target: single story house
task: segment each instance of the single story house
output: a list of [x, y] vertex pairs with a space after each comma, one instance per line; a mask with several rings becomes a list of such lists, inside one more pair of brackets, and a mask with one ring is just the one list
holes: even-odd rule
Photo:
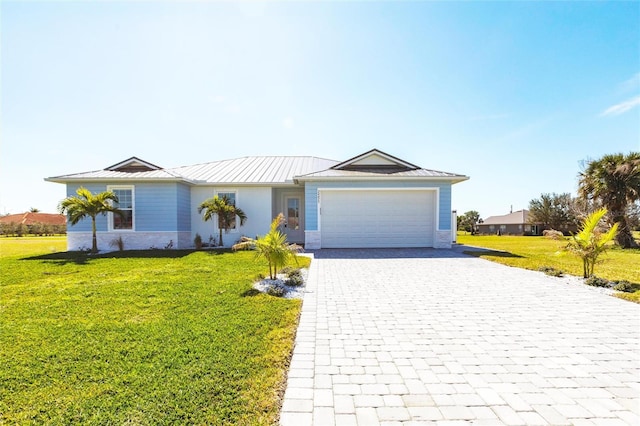
[[[308, 249], [386, 247], [451, 247], [455, 224], [452, 218], [451, 199], [452, 185], [469, 178], [463, 175], [426, 169], [378, 150], [374, 149], [344, 161], [338, 161], [308, 156], [264, 156], [246, 157], [166, 169], [133, 157], [102, 170], [51, 177], [45, 181], [66, 184], [68, 196], [72, 196], [81, 185], [94, 193], [110, 190], [115, 192], [119, 199], [118, 206], [125, 216], [109, 214], [97, 217], [98, 245], [104, 251], [115, 238], [122, 237], [125, 249], [172, 248], [193, 248], [196, 233], [206, 242], [217, 235], [216, 221], [204, 222], [197, 208], [203, 201], [216, 195], [226, 196], [245, 212], [248, 219], [242, 227], [239, 223], [223, 240], [228, 247], [245, 235], [252, 237], [266, 233], [273, 218], [281, 212], [285, 215], [284, 229], [290, 241], [302, 244]], [[74, 250], [91, 245], [91, 221], [86, 219], [73, 226], [68, 224], [68, 250]]]
[[505, 215], [491, 216], [487, 218], [481, 223], [477, 225], [479, 234], [521, 235], [542, 235], [543, 227], [541, 223], [529, 223], [529, 211], [525, 209], [517, 211]]

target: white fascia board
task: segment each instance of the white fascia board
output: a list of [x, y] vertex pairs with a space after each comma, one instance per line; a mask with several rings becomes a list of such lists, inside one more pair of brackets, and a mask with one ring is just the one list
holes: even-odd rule
[[105, 178], [63, 178], [53, 177], [43, 179], [48, 182], [67, 184], [72, 183], [78, 183], [87, 182], [91, 183], [112, 182], [121, 182], [121, 184], [151, 182], [175, 182], [184, 183], [190, 185], [194, 185], [197, 183], [188, 179], [171, 177], [163, 178], [142, 178], [134, 179], [117, 177]]
[[326, 182], [336, 182], [359, 181], [398, 181], [402, 180], [413, 181], [424, 181], [433, 182], [435, 181], [452, 183], [453, 184], [461, 182], [469, 179], [469, 176], [441, 177], [427, 177], [423, 176], [419, 177], [395, 176], [365, 177], [360, 176], [358, 177], [299, 177], [295, 179], [295, 181], [306, 182], [317, 182], [321, 181]]

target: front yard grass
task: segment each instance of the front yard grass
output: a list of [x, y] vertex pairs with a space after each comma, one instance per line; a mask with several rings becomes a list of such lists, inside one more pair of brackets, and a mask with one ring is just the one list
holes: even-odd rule
[[[489, 251], [479, 250], [470, 250], [466, 253], [503, 264], [527, 269], [536, 270], [544, 266], [553, 267], [575, 276], [582, 276], [582, 260], [568, 253], [559, 256], [555, 254], [566, 245], [566, 241], [553, 240], [544, 237], [524, 236], [466, 235], [459, 233], [457, 243], [489, 249]], [[602, 261], [595, 266], [595, 275], [610, 280], [627, 280], [636, 284], [636, 291], [632, 293], [617, 293], [616, 296], [640, 303], [640, 253], [640, 249], [628, 249], [624, 250], [613, 247], [600, 257]]]
[[[0, 238], [0, 424], [273, 424], [277, 422], [281, 397], [301, 303], [251, 292], [253, 281], [267, 270], [266, 262], [255, 262], [252, 252], [227, 253], [179, 251], [125, 252], [93, 257], [82, 254], [55, 253], [56, 241], [44, 238], [39, 245], [31, 238], [32, 250], [26, 249], [20, 240]], [[308, 265], [308, 259], [301, 259], [301, 265]]]

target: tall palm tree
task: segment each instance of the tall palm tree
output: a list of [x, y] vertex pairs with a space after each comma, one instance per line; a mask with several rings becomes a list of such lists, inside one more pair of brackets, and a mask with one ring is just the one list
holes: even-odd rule
[[79, 221], [87, 217], [91, 217], [92, 221], [92, 248], [91, 252], [94, 254], [98, 252], [96, 230], [96, 216], [100, 214], [104, 215], [108, 212], [113, 212], [117, 214], [122, 214], [119, 210], [110, 203], [119, 201], [117, 197], [112, 191], [107, 191], [96, 194], [83, 187], [79, 187], [76, 192], [77, 195], [68, 197], [60, 202], [59, 207], [60, 213], [68, 215], [69, 222], [73, 225], [77, 224]]
[[217, 216], [219, 233], [219, 245], [223, 247], [223, 242], [222, 231], [228, 232], [234, 225], [237, 216], [240, 220], [241, 227], [246, 222], [247, 218], [246, 214], [239, 208], [230, 202], [229, 198], [225, 196], [221, 197], [215, 196], [214, 197], [206, 200], [201, 203], [198, 208], [198, 213], [202, 214], [204, 210], [203, 220], [208, 221], [213, 219], [214, 215]]
[[579, 192], [581, 196], [588, 200], [599, 200], [610, 213], [611, 222], [619, 224], [619, 231], [616, 237], [616, 242], [623, 248], [638, 247], [636, 243], [627, 222], [627, 212], [630, 206], [640, 199], [640, 152], [632, 152], [627, 155], [621, 153], [604, 155], [601, 159], [589, 162], [585, 170], [580, 173]]

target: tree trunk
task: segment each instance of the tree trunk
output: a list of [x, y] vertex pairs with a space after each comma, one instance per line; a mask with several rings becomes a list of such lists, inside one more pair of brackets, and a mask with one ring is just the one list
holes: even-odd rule
[[619, 227], [618, 232], [615, 239], [616, 243], [623, 249], [632, 248], [637, 248], [638, 246], [634, 239], [631, 231], [626, 220], [626, 216], [619, 216], [614, 218], [614, 223], [619, 223]]
[[92, 217], [92, 249], [91, 253], [95, 255], [98, 251], [97, 244], [96, 225], [96, 222], [95, 217]]

